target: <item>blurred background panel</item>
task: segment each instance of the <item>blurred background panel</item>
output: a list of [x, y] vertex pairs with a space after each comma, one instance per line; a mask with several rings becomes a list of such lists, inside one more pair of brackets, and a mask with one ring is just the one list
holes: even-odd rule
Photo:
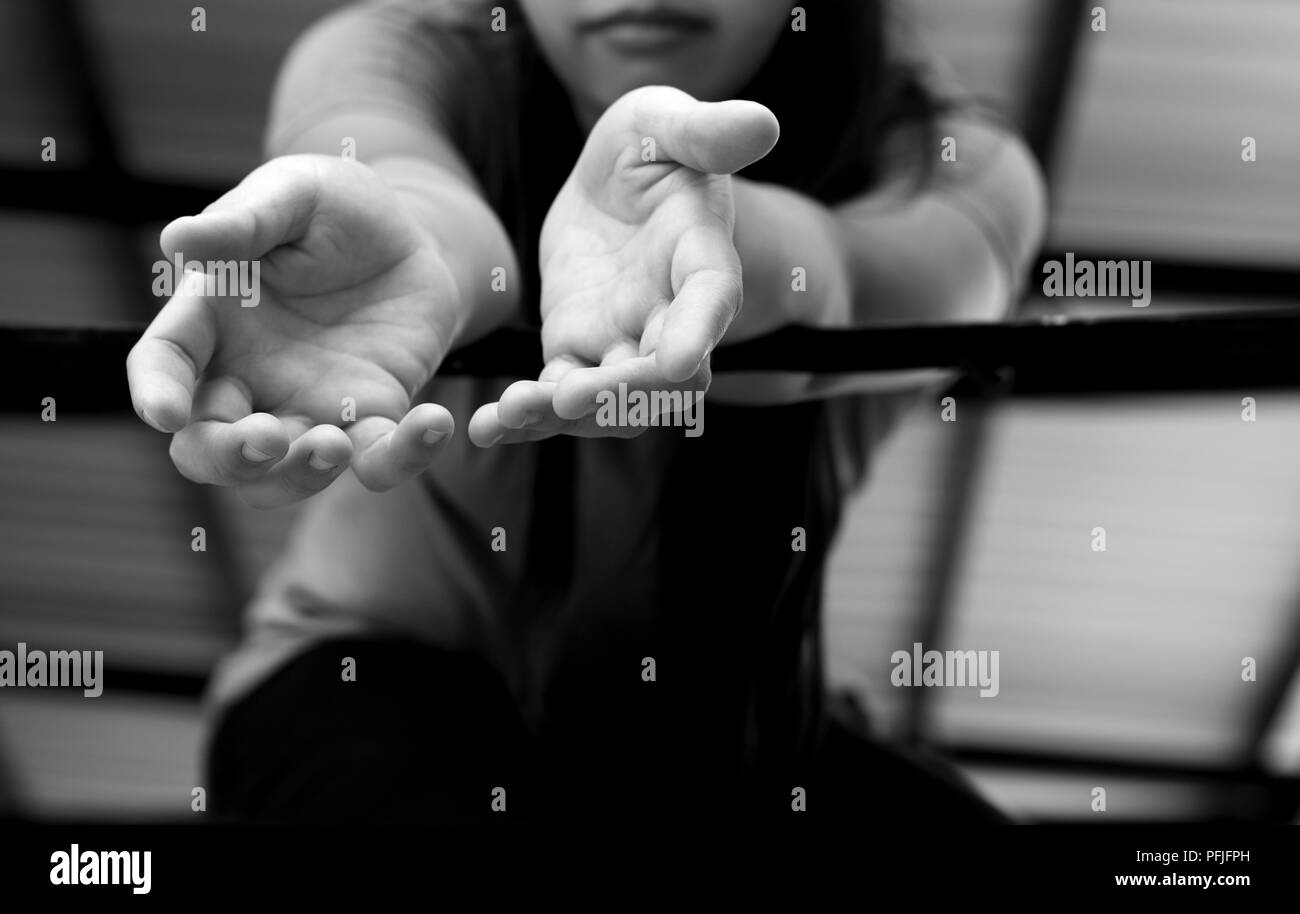
[[[1242, 389], [1221, 394], [1003, 400], [989, 407], [962, 402], [956, 423], [942, 423], [938, 404], [921, 404], [886, 445], [837, 545], [827, 591], [827, 651], [832, 680], [857, 696], [881, 731], [920, 745], [943, 747], [991, 795], [1026, 818], [1093, 821], [1091, 788], [1108, 785], [1112, 819], [1295, 818], [1300, 766], [1300, 497], [1300, 396]], [[1000, 106], [1045, 153], [1053, 200], [1046, 259], [1077, 251], [1081, 257], [1153, 260], [1154, 313], [1229, 309], [1300, 301], [1300, 121], [1293, 112], [1300, 93], [1300, 5], [1282, 0], [1123, 0], [1084, 4], [1035, 0], [916, 0], [907, 20], [972, 91]], [[895, 688], [890, 654], [919, 640], [928, 648], [1000, 650], [1001, 692], [983, 700], [972, 690]], [[1073, 6], [1075, 45], [1050, 132], [1039, 123], [1056, 18]], [[1024, 313], [1144, 317], [1125, 301], [1044, 299], [1034, 275]], [[1244, 395], [1269, 405], [1267, 424], [1241, 422]], [[1106, 527], [1108, 552], [1091, 551], [1091, 530]], [[1242, 138], [1256, 138], [1259, 161], [1242, 162]], [[1092, 32], [1090, 14], [1099, 5], [1107, 12], [1106, 32]], [[1241, 681], [1244, 656], [1260, 664], [1256, 682]]]
[[258, 164], [271, 83], [286, 50], [307, 25], [345, 3], [338, 0], [298, 0], [270, 3], [261, 0], [222, 0], [201, 4], [206, 13], [206, 32], [191, 31], [191, 11], [196, 4], [179, 4], [171, 0], [131, 0], [131, 4], [81, 0], [77, 4], [90, 45], [97, 50], [103, 97], [120, 135], [122, 163], [131, 171], [164, 179], [231, 186]]
[[[228, 493], [191, 486], [177, 475], [167, 456], [167, 441], [127, 415], [112, 419], [60, 416], [58, 423], [34, 423], [31, 416], [0, 416], [0, 421], [0, 590], [0, 644], [46, 648], [80, 646], [105, 650], [109, 687], [99, 699], [13, 692], [0, 697], [0, 806], [42, 816], [175, 817], [188, 813], [201, 747], [199, 693], [212, 664], [236, 641], [240, 605], [277, 550], [296, 512], [252, 513]], [[149, 292], [158, 231], [166, 218], [193, 211], [257, 166], [271, 81], [295, 35], [341, 0], [311, 0], [270, 4], [246, 0], [206, 1], [206, 32], [191, 31], [191, 4], [152, 0], [118, 3], [99, 0], [23, 0], [0, 6], [0, 123], [0, 205], [0, 274], [6, 282], [2, 321], [29, 326], [148, 320], [160, 304]], [[42, 165], [69, 175], [88, 174], [81, 201], [44, 201], [17, 193]], [[95, 193], [124, 177], [151, 185], [106, 213]], [[55, 163], [41, 163], [42, 140], [49, 135], [58, 143]], [[207, 551], [191, 550], [195, 527], [203, 527]]]
[[0, 133], [0, 155], [6, 165], [30, 165], [39, 161], [43, 138], [51, 136], [59, 141], [59, 155], [64, 164], [75, 167], [88, 165], [91, 158], [87, 131], [55, 51], [55, 43], [60, 40], [56, 21], [42, 5], [29, 1], [0, 4], [0, 123], [5, 127]]
[[[996, 800], [1028, 820], [1093, 820], [1092, 789], [1107, 787], [1107, 820], [1281, 819], [1295, 816], [1300, 772], [1299, 476], [1300, 395], [1248, 390], [1189, 395], [959, 400], [957, 422], [942, 422], [937, 403], [920, 403], [876, 458], [871, 483], [849, 510], [827, 586], [827, 655], [833, 686], [854, 695], [879, 735], [948, 753]], [[913, 0], [895, 5], [902, 21], [974, 92], [1001, 107], [1041, 154], [1054, 191], [1047, 259], [1072, 251], [1100, 258], [1152, 259], [1157, 292], [1149, 313], [1296, 303], [1300, 76], [1300, 5], [1290, 0]], [[0, 416], [0, 642], [106, 650], [109, 690], [93, 702], [61, 694], [0, 694], [0, 813], [186, 818], [201, 747], [198, 695], [214, 660], [237, 638], [239, 608], [291, 525], [295, 512], [252, 513], [226, 493], [189, 485], [172, 470], [163, 440], [128, 416], [39, 423], [35, 414]], [[160, 303], [148, 292], [158, 230], [165, 219], [195, 210], [256, 166], [271, 80], [293, 37], [338, 0], [209, 0], [204, 33], [190, 31], [191, 5], [158, 0], [13, 0], [0, 6], [0, 270], [5, 281], [4, 324], [70, 325], [149, 318]], [[928, 648], [1000, 650], [1001, 691], [989, 700], [966, 690], [893, 688], [890, 655], [919, 641]], [[1026, 314], [1142, 314], [1122, 302], [1042, 299], [1029, 282]], [[40, 169], [54, 169], [81, 196], [31, 193]], [[1241, 397], [1258, 398], [1258, 422], [1240, 421]], [[40, 162], [44, 137], [57, 138], [58, 163]], [[1258, 661], [1258, 679], [1244, 683], [1239, 666], [1246, 655]], [[1107, 32], [1089, 29], [1091, 7], [1107, 9]], [[1240, 160], [1244, 136], [1258, 141], [1258, 162]], [[97, 191], [128, 181], [125, 205]], [[1106, 527], [1107, 551], [1091, 550], [1095, 526]], [[196, 526], [205, 528], [207, 552], [190, 550]]]
[[[1050, 245], [1062, 249], [1132, 252], [1131, 256], [1295, 268], [1300, 265], [1300, 207], [1296, 206], [1300, 155], [1300, 118], [1295, 115], [1300, 92], [1300, 5], [1282, 0], [1108, 0], [1107, 32], [1083, 32], [1075, 86], [1063, 125], [1056, 190], [1056, 215]], [[1242, 141], [1249, 136], [1257, 143], [1257, 161], [1242, 161]]]

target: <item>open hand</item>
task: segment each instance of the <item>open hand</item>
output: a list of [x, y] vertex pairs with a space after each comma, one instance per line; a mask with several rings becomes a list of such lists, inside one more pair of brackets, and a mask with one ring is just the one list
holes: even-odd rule
[[760, 104], [742, 101], [703, 103], [672, 87], [647, 87], [631, 91], [612, 105], [594, 126], [578, 162], [547, 215], [540, 243], [542, 338], [545, 367], [536, 381], [519, 381], [509, 387], [498, 402], [481, 407], [470, 421], [470, 437], [479, 446], [537, 440], [556, 434], [632, 437], [646, 429], [602, 425], [596, 420], [599, 392], [626, 390], [704, 392], [710, 384], [709, 356], [743, 304], [741, 265], [733, 240], [735, 218], [730, 174], [763, 157], [775, 145], [779, 130], [774, 114]]
[[174, 221], [162, 231], [161, 246], [168, 259], [180, 252], [186, 261], [260, 261], [260, 288], [255, 307], [244, 307], [238, 294], [218, 296], [183, 287], [172, 296], [131, 351], [126, 368], [137, 415], [156, 430], [173, 434], [170, 455], [183, 476], [198, 482], [235, 487], [248, 503], [262, 508], [292, 503], [322, 490], [350, 465], [363, 485], [375, 490], [389, 489], [423, 470], [455, 428], [451, 415], [439, 405], [411, 402], [445, 355], [457, 327], [455, 282], [430, 239], [406, 210], [399, 195], [366, 165], [333, 157], [301, 155], [273, 159], [199, 214]]

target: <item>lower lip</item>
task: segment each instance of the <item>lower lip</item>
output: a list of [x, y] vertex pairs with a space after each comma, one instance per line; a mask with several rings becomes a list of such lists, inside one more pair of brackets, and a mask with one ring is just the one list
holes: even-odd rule
[[594, 32], [616, 50], [631, 54], [665, 53], [681, 47], [705, 32], [706, 27], [672, 23], [651, 23], [629, 22], [615, 24], [603, 27]]

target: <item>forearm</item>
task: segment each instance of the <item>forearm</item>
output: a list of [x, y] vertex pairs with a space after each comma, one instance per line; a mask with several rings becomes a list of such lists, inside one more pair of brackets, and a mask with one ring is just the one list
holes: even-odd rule
[[456, 70], [447, 66], [446, 38], [425, 19], [429, 12], [420, 4], [398, 2], [349, 6], [316, 22], [295, 44], [277, 78], [266, 135], [265, 153], [268, 158], [299, 152], [335, 156], [345, 153], [370, 167], [395, 188], [444, 261], [460, 293], [447, 306], [449, 346], [463, 345], [489, 332], [515, 313], [519, 292], [519, 269], [509, 236], [497, 219], [449, 127]]
[[1018, 281], [1041, 244], [1046, 215], [1046, 193], [1039, 170], [1028, 148], [1012, 133], [992, 123], [972, 118], [956, 118], [939, 124], [934, 134], [955, 138], [957, 162], [936, 161], [919, 186], [900, 166], [897, 175], [878, 191], [835, 208], [836, 235], [847, 259], [853, 298], [848, 321], [850, 325], [902, 322], [915, 323], [992, 321], [1007, 318], [1014, 304]]
[[[915, 156], [903, 154], [915, 137], [896, 137], [892, 152], [894, 167], [876, 191], [834, 209], [788, 190], [735, 179], [736, 243], [744, 266], [745, 304], [726, 341], [735, 342], [789, 325], [836, 328], [877, 324], [996, 320], [1005, 317], [1014, 296], [1014, 283], [1037, 249], [1043, 231], [1045, 199], [1041, 178], [1027, 149], [1010, 134], [984, 122], [942, 125], [943, 135], [957, 133], [959, 163], [936, 163], [928, 181], [916, 179]], [[710, 394], [725, 400], [749, 403], [793, 401], [856, 391], [893, 390], [943, 378], [944, 374], [883, 374], [826, 376], [751, 373], [741, 376], [717, 375]]]
[[742, 311], [723, 340], [724, 346], [792, 325], [820, 327], [846, 326], [850, 321], [851, 277], [837, 214], [813, 199], [783, 187], [732, 178], [736, 215], [734, 241], [742, 263], [744, 289]]
[[433, 242], [455, 280], [459, 293], [455, 311], [459, 322], [452, 335], [451, 346], [465, 345], [496, 329], [515, 315], [519, 300], [519, 265], [511, 240], [495, 214], [477, 192], [438, 165], [415, 158], [391, 156], [370, 163], [376, 172], [395, 188]]
[[450, 347], [465, 345], [498, 327], [515, 313], [518, 299], [518, 261], [509, 237], [449, 142], [432, 133], [426, 125], [412, 125], [385, 113], [367, 116], [327, 119], [296, 135], [291, 142], [270, 145], [268, 154], [335, 153], [342, 135], [350, 137], [356, 145], [356, 159], [371, 168], [395, 190], [431, 241], [453, 276], [459, 294], [454, 302], [444, 303], [449, 316], [448, 337]]

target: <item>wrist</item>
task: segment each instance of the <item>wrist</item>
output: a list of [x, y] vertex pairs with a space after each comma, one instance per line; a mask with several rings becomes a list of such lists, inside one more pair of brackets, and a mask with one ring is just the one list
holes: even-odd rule
[[471, 328], [474, 322], [475, 303], [468, 289], [469, 281], [463, 270], [455, 269], [446, 254], [444, 246], [432, 232], [421, 226], [422, 245], [440, 273], [443, 280], [438, 285], [447, 291], [435, 308], [434, 318], [439, 327], [439, 336], [444, 342], [445, 355], [472, 341]]
[[775, 185], [755, 183], [736, 177], [733, 187], [736, 209], [735, 241], [744, 269], [745, 305], [733, 329], [740, 325], [736, 339], [758, 335], [789, 325], [824, 327], [847, 326], [850, 322], [850, 275], [837, 217], [831, 210], [805, 195]]
[[450, 178], [444, 170], [418, 160], [393, 158], [372, 164], [397, 195], [398, 200], [411, 219], [422, 249], [436, 264], [448, 292], [438, 304], [437, 318], [448, 352], [476, 340], [505, 323], [514, 312], [521, 276], [510, 239], [486, 203], [473, 190]]

